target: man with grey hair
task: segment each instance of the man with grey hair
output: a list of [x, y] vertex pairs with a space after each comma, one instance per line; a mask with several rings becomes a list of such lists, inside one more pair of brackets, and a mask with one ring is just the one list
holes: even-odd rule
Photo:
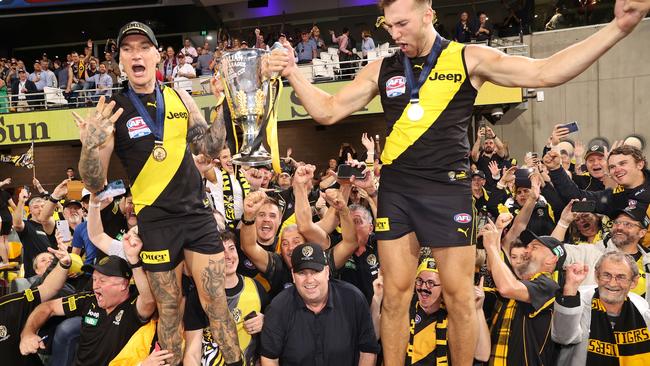
[[362, 292], [369, 304], [371, 301], [374, 293], [373, 286], [373, 281], [377, 278], [379, 271], [379, 263], [377, 249], [377, 241], [374, 234], [373, 216], [368, 209], [361, 205], [353, 204], [349, 208], [355, 228], [358, 247], [342, 268], [337, 273], [336, 277], [344, 281], [352, 284]]
[[580, 285], [587, 275], [589, 269], [587, 265], [576, 263], [569, 265], [566, 269], [566, 280], [561, 296], [556, 297], [554, 307], [555, 311], [552, 323], [552, 339], [557, 343], [569, 346], [562, 349], [558, 365], [642, 365], [650, 363], [650, 333], [648, 329], [650, 322], [650, 311], [647, 301], [630, 291], [637, 285], [639, 278], [639, 270], [633, 257], [622, 252], [610, 252], [604, 254], [596, 264], [597, 287]]

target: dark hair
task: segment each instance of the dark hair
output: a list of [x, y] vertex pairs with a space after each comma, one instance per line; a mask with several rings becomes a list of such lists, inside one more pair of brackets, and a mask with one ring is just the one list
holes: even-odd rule
[[348, 27], [344, 27], [342, 31], [342, 33], [346, 33], [349, 32], [349, 28]]
[[236, 244], [238, 244], [238, 241], [236, 236], [232, 231], [226, 230], [220, 234], [220, 238], [223, 243], [224, 243], [227, 241], [231, 241]]
[[644, 168], [647, 168], [647, 161], [645, 156], [644, 156], [642, 151], [635, 147], [628, 145], [622, 145], [612, 150], [609, 155], [608, 160], [609, 162], [609, 158], [614, 155], [626, 155], [630, 156], [634, 159], [635, 163], [644, 162]]
[[67, 169], [66, 167], [66, 172], [67, 170], [71, 170], [75, 171], [76, 170], [72, 167], [68, 167]]

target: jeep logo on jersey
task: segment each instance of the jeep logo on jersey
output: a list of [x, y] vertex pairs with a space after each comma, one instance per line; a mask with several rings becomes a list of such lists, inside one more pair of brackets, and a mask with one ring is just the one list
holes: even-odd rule
[[454, 221], [461, 224], [465, 224], [471, 222], [472, 219], [471, 215], [470, 215], [466, 213], [459, 213], [454, 216]]
[[386, 83], [386, 93], [387, 97], [391, 98], [399, 96], [404, 94], [406, 90], [406, 80], [404, 76], [396, 76], [389, 79]]
[[463, 75], [458, 73], [439, 74], [438, 72], [435, 72], [434, 75], [429, 77], [429, 80], [436, 81], [436, 80], [445, 81], [453, 81], [454, 83], [458, 83], [462, 81]]
[[135, 139], [151, 134], [151, 131], [143, 119], [139, 116], [130, 119], [126, 122], [126, 126], [131, 139]]
[[183, 119], [187, 119], [188, 117], [188, 113], [186, 112], [179, 112], [175, 113], [170, 111], [167, 115], [166, 118], [169, 119], [179, 118]]

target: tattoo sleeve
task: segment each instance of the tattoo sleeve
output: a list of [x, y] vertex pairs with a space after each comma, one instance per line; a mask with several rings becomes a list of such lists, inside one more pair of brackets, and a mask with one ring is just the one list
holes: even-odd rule
[[217, 260], [209, 260], [208, 266], [203, 269], [201, 278], [202, 288], [206, 295], [208, 303], [203, 306], [210, 322], [210, 328], [216, 342], [221, 348], [226, 363], [232, 363], [241, 359], [241, 352], [238, 341], [238, 337], [235, 323], [228, 308], [225, 292], [225, 260], [222, 258]]
[[79, 171], [86, 187], [92, 192], [97, 192], [103, 189], [105, 180], [104, 171], [99, 156], [99, 148], [95, 147], [90, 147], [82, 145], [79, 163]]
[[166, 272], [147, 272], [150, 285], [158, 306], [159, 320], [157, 329], [158, 335], [158, 339], [162, 349], [168, 350], [175, 356], [165, 361], [171, 365], [178, 365], [182, 360], [183, 355], [182, 344], [181, 324], [183, 312], [178, 305], [181, 300], [182, 294], [174, 271]]
[[187, 138], [190, 143], [191, 150], [193, 154], [204, 154], [212, 158], [217, 158], [224, 145], [226, 133], [222, 107], [217, 108], [217, 116], [209, 126], [198, 108], [191, 108], [190, 117], [190, 126], [188, 130]]

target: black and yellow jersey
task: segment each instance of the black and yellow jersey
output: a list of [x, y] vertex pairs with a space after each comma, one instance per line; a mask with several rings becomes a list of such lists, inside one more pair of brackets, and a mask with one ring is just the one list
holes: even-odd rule
[[[467, 70], [464, 55], [464, 44], [443, 40], [443, 49], [437, 63], [419, 91], [419, 102], [424, 110], [424, 117], [415, 123], [407, 117], [411, 86], [407, 85], [404, 69], [403, 55], [400, 51], [382, 61], [378, 82], [381, 100], [388, 128], [386, 142], [381, 158], [383, 163], [381, 182], [382, 189], [401, 192], [404, 188], [418, 190], [426, 190], [427, 183], [432, 181], [443, 183], [442, 187], [448, 186], [450, 191], [457, 194], [459, 185], [469, 191], [469, 157], [470, 147], [467, 132], [477, 91], [472, 85]], [[415, 78], [419, 78], [426, 57], [411, 59]]]
[[415, 295], [411, 302], [410, 311], [410, 334], [406, 357], [405, 365], [410, 366], [422, 366], [426, 365], [430, 366], [449, 365], [447, 338], [447, 311], [443, 306], [437, 311], [432, 314], [427, 314], [420, 306]]
[[[119, 93], [111, 98], [116, 101], [116, 109], [121, 107], [125, 110], [115, 125], [115, 150], [129, 176], [135, 209], [139, 220], [149, 222], [200, 214], [210, 214], [207, 198], [204, 192], [203, 183], [199, 172], [195, 166], [186, 140], [189, 114], [179, 95], [171, 88], [162, 86], [162, 91], [165, 103], [164, 120], [164, 136], [163, 147], [167, 153], [166, 159], [157, 162], [152, 156], [156, 138], [130, 101], [126, 92]], [[138, 96], [154, 121], [156, 117], [156, 102], [155, 93]]]

